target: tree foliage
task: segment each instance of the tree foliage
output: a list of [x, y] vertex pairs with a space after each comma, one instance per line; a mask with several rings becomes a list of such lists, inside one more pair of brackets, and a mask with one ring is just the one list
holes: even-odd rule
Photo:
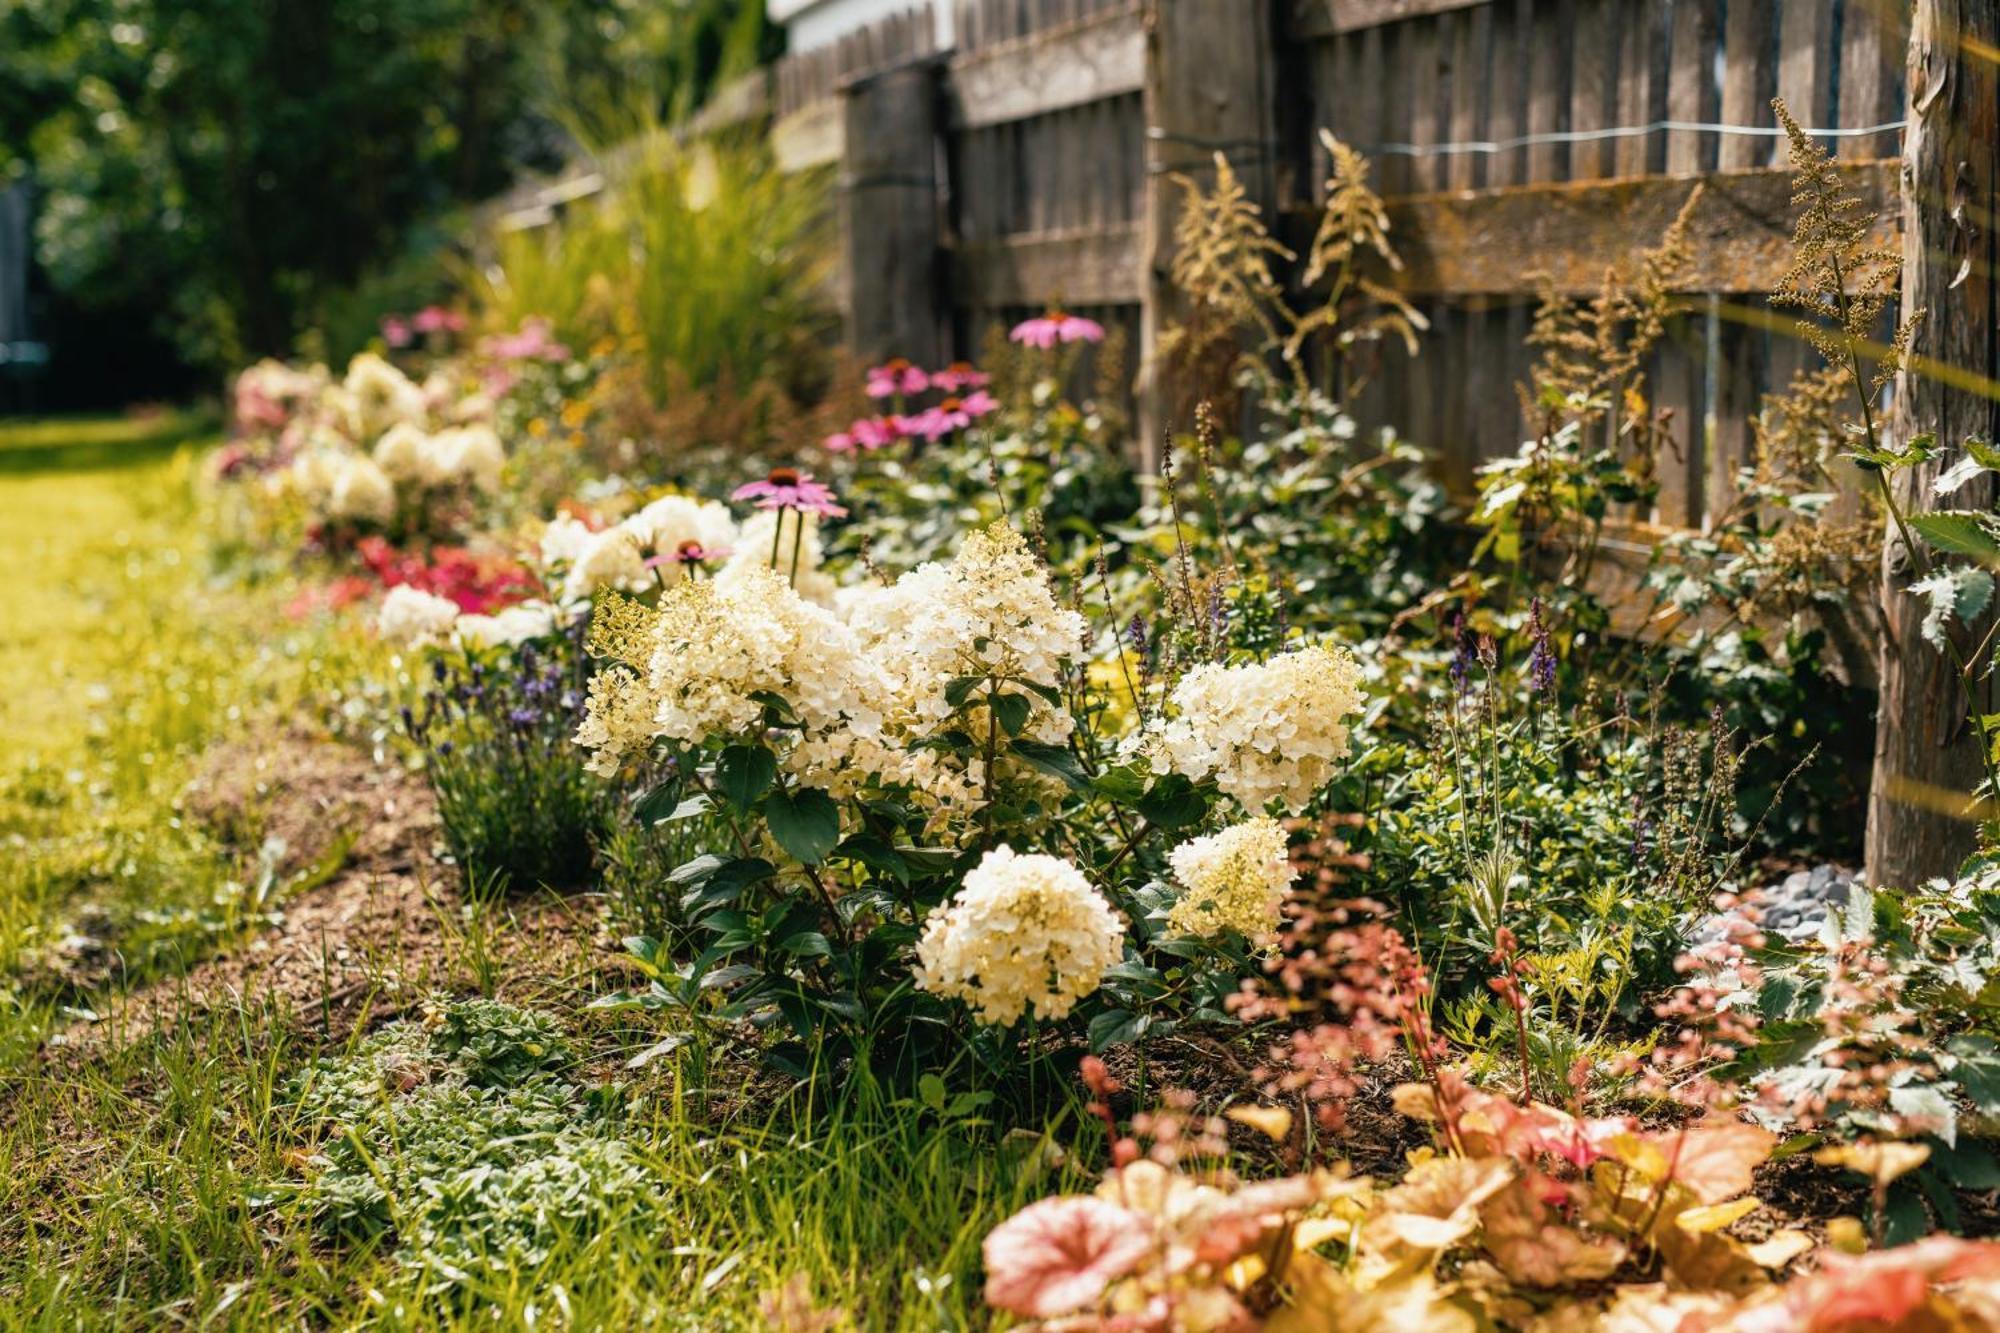
[[37, 256], [58, 296], [102, 319], [157, 321], [190, 362], [211, 367], [286, 348], [327, 299], [402, 250], [418, 222], [504, 189], [522, 169], [554, 167], [570, 145], [572, 129], [605, 106], [646, 100], [663, 107], [696, 96], [732, 56], [754, 56], [762, 38], [761, 7], [734, 0], [552, 0], [248, 0], [223, 6], [189, 0], [22, 0], [0, 10], [0, 181], [27, 175], [38, 190]]

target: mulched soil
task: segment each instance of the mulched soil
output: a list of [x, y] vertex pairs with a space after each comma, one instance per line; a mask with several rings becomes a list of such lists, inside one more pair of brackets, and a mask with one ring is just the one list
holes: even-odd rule
[[[430, 987], [450, 985], [452, 931], [458, 929], [462, 904], [459, 872], [439, 856], [436, 802], [422, 776], [336, 740], [295, 732], [254, 737], [215, 749], [184, 796], [184, 811], [251, 859], [267, 838], [283, 840], [282, 870], [289, 875], [313, 866], [343, 839], [351, 840], [331, 878], [281, 903], [276, 924], [177, 974], [108, 1001], [98, 1022], [77, 1024], [49, 1040], [43, 1059], [59, 1065], [144, 1039], [168, 1026], [236, 1007], [306, 1023], [338, 1041], [367, 1013], [372, 1019], [420, 1000]], [[492, 946], [507, 959], [532, 959], [540, 977], [577, 963], [596, 941], [590, 913], [574, 901], [526, 897], [512, 906], [508, 923], [496, 933]]]

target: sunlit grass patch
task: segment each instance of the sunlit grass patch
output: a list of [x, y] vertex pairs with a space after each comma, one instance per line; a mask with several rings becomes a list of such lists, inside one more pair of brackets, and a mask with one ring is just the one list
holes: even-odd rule
[[[343, 678], [351, 665], [339, 635], [283, 615], [284, 587], [247, 588], [216, 578], [208, 568], [194, 483], [200, 452], [186, 447], [113, 468], [0, 470], [0, 525], [10, 536], [8, 614], [0, 620], [0, 727], [0, 836], [10, 851], [0, 865], [0, 1028], [0, 1058], [41, 1027], [52, 990], [43, 980], [73, 956], [96, 955], [101, 973], [143, 976], [240, 925], [225, 890], [233, 879], [256, 871], [185, 818], [178, 801], [208, 745], [274, 718], [310, 722], [313, 690]], [[130, 421], [64, 424], [88, 447], [118, 447], [145, 438]], [[0, 439], [55, 449], [48, 424], [7, 427]]]

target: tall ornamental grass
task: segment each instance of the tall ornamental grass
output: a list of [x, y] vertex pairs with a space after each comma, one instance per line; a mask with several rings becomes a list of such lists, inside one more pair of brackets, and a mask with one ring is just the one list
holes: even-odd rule
[[720, 142], [683, 147], [670, 132], [654, 124], [599, 156], [611, 187], [545, 225], [496, 235], [494, 259], [473, 276], [472, 287], [484, 324], [513, 329], [530, 316], [548, 318], [564, 341], [581, 348], [609, 335], [625, 340], [644, 360], [653, 397], [660, 400], [674, 387], [793, 379], [810, 362], [828, 316], [818, 296], [830, 258], [822, 182], [781, 173], [760, 144]]

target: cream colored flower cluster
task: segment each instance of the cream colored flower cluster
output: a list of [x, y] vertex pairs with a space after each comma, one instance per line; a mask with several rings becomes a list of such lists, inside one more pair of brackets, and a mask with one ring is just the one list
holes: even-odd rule
[[701, 565], [723, 561], [738, 544], [737, 528], [727, 508], [719, 503], [670, 494], [653, 501], [619, 523], [597, 531], [571, 516], [558, 516], [545, 527], [539, 546], [540, 561], [552, 572], [560, 571], [564, 600], [579, 601], [604, 590], [633, 591], [676, 584], [687, 576], [697, 554]]
[[[900, 712], [915, 732], [931, 735], [954, 714], [947, 690], [955, 678], [997, 676], [1052, 688], [1060, 685], [1062, 667], [1079, 653], [1086, 627], [1080, 614], [1058, 605], [1047, 573], [1019, 533], [998, 524], [969, 536], [949, 566], [930, 562], [908, 573], [890, 588], [871, 590], [855, 597], [848, 606], [848, 622], [875, 648], [895, 682]], [[1007, 692], [1028, 696], [1032, 706], [1025, 735], [1051, 744], [1066, 741], [1073, 725], [1068, 713], [1031, 692], [1015, 688]], [[976, 734], [992, 725], [979, 708], [972, 720]], [[980, 691], [969, 697], [976, 706]]]
[[498, 490], [506, 456], [498, 436], [491, 427], [481, 424], [450, 427], [428, 434], [418, 425], [404, 420], [389, 427], [377, 440], [370, 456], [379, 468], [398, 485], [420, 489], [438, 489], [462, 484], [489, 494]]
[[699, 744], [749, 736], [760, 726], [766, 694], [785, 699], [803, 728], [796, 745], [785, 756], [788, 769], [819, 779], [850, 769], [861, 746], [880, 737], [886, 681], [861, 651], [852, 631], [826, 610], [800, 599], [778, 571], [750, 564], [731, 581], [685, 580], [668, 589], [640, 626], [610, 646], [623, 665], [605, 668], [592, 683], [587, 715], [576, 739], [593, 751], [592, 768], [607, 773], [657, 738]]
[[[433, 492], [461, 489], [491, 494], [499, 489], [506, 455], [498, 434], [478, 419], [491, 411], [482, 395], [461, 396], [448, 381], [418, 385], [382, 357], [365, 352], [353, 359], [343, 380], [335, 386], [308, 374], [301, 382], [323, 383], [317, 404], [286, 427], [284, 440], [295, 455], [287, 474], [293, 491], [322, 519], [386, 524], [396, 517], [400, 499], [417, 503]], [[248, 390], [257, 394], [275, 376], [261, 371]], [[448, 424], [432, 431], [433, 417]]]
[[1209, 778], [1248, 810], [1260, 810], [1277, 800], [1290, 812], [1304, 807], [1335, 775], [1337, 762], [1349, 753], [1349, 719], [1364, 703], [1359, 665], [1345, 649], [1320, 645], [1282, 654], [1266, 662], [1233, 666], [1206, 664], [1186, 674], [1170, 694], [1168, 718], [1135, 739], [1157, 775], [1175, 771], [1197, 782]]
[[1184, 893], [1169, 912], [1168, 926], [1177, 933], [1207, 938], [1231, 928], [1250, 938], [1265, 934], [1277, 927], [1284, 898], [1293, 877], [1284, 828], [1274, 819], [1260, 816], [1210, 835], [1195, 838], [1176, 847], [1169, 855], [1170, 866]]
[[[780, 757], [783, 768], [808, 784], [845, 796], [873, 782], [906, 789], [941, 818], [976, 810], [986, 795], [985, 751], [968, 757], [921, 745], [953, 716], [946, 690], [952, 678], [993, 673], [1053, 686], [1082, 639], [1082, 618], [1057, 606], [1045, 572], [1019, 536], [1001, 528], [974, 535], [951, 565], [927, 564], [890, 586], [837, 590], [820, 570], [816, 526], [808, 520], [795, 588], [791, 583], [789, 518], [775, 571], [770, 564], [771, 521], [761, 516], [746, 523], [730, 557], [713, 580], [671, 586], [640, 633], [620, 635], [623, 677], [593, 685], [591, 710], [577, 739], [597, 753], [592, 763], [607, 773], [659, 736], [689, 744], [744, 735], [762, 716], [761, 692], [788, 700], [805, 726], [790, 735]], [[1034, 696], [1025, 735], [1056, 744], [1066, 739], [1073, 723], [1066, 712]], [[1034, 770], [1000, 752], [995, 776], [1024, 779]], [[974, 696], [968, 725], [977, 737], [993, 726]], [[563, 529], [558, 545], [581, 539]]]
[[468, 649], [510, 646], [551, 634], [569, 619], [561, 609], [543, 601], [526, 601], [489, 614], [462, 613], [453, 601], [403, 584], [387, 591], [375, 619], [378, 636], [397, 647], [418, 647], [448, 640]]
[[991, 850], [965, 879], [959, 894], [931, 914], [917, 948], [916, 984], [923, 989], [968, 1003], [985, 1025], [1009, 1026], [1029, 1012], [1042, 1019], [1061, 1019], [1100, 985], [1106, 972], [1123, 958], [1125, 934], [1122, 919], [1075, 865], [1044, 854], [1021, 855], [1004, 845]]

